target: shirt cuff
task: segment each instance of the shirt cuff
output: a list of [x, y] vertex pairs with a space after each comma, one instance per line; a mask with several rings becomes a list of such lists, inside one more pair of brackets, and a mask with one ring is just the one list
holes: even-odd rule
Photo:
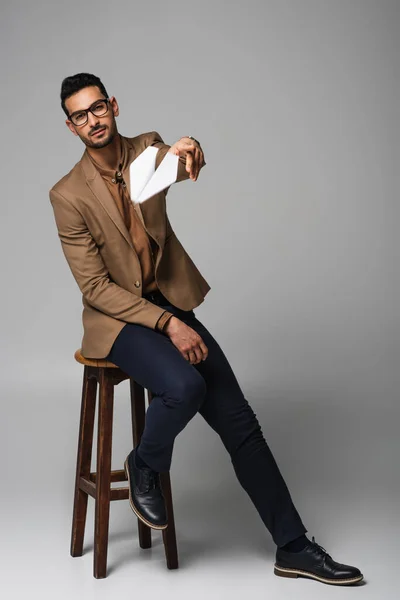
[[156, 324], [156, 329], [160, 330], [158, 331], [163, 331], [163, 329], [165, 325], [172, 316], [175, 316], [167, 310], [163, 312]]

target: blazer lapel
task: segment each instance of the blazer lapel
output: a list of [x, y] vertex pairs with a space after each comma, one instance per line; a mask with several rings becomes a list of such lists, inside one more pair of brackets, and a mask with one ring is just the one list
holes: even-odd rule
[[[96, 199], [103, 207], [131, 248], [136, 253], [130, 233], [106, 184], [85, 150], [80, 161], [86, 178], [86, 182]], [[145, 230], [156, 242], [159, 247], [156, 266], [161, 258], [163, 251], [165, 236], [163, 225], [160, 221], [159, 213], [160, 207], [155, 196], [146, 201], [143, 207], [139, 204], [136, 205], [136, 211], [143, 225]]]
[[100, 174], [95, 167], [87, 154], [87, 150], [86, 149], [81, 159], [81, 164], [86, 178], [86, 182], [95, 197], [100, 203], [128, 243], [135, 253], [135, 249], [129, 232], [114, 200]]

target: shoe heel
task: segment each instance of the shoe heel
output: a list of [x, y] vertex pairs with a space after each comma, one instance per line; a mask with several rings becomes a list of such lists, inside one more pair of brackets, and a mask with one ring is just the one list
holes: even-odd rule
[[274, 574], [281, 577], [292, 578], [297, 578], [298, 576], [298, 574], [291, 572], [287, 571], [279, 570], [276, 568], [274, 568]]

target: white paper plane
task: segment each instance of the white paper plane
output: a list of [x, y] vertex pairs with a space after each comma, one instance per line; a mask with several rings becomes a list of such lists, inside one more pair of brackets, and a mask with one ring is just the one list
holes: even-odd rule
[[159, 149], [150, 145], [130, 164], [130, 178], [131, 198], [134, 203], [141, 203], [148, 199], [169, 186], [176, 181], [177, 177], [179, 156], [171, 153], [167, 152], [157, 169], [155, 169], [156, 157]]

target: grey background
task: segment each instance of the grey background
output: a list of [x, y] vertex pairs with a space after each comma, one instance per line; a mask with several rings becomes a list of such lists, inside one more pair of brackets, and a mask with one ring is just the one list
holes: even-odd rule
[[[203, 2], [62, 2], [2, 0], [1, 9], [2, 82], [1, 105], [2, 158], [1, 247], [2, 264], [1, 325], [2, 374], [1, 475], [2, 587], [9, 597], [107, 598], [116, 593], [135, 594], [151, 590], [175, 598], [243, 598], [243, 594], [274, 598], [309, 597], [394, 597], [397, 564], [399, 480], [398, 468], [399, 296], [397, 251], [399, 135], [399, 2], [387, 0]], [[129, 136], [156, 129], [169, 144], [190, 133], [202, 141], [207, 163], [197, 182], [187, 181], [170, 188], [168, 212], [177, 235], [213, 289], [195, 312], [221, 344], [258, 418], [309, 532], [339, 561], [359, 566], [368, 584], [356, 589], [337, 589], [308, 580], [283, 580], [272, 575], [275, 545], [233, 473], [228, 456], [217, 437], [198, 414], [176, 440], [172, 472], [180, 568], [170, 573], [165, 566], [161, 536], [153, 534], [153, 550], [145, 552], [138, 548], [136, 522], [127, 503], [112, 503], [108, 578], [99, 582], [92, 578], [93, 505], [90, 500], [84, 558], [69, 558], [69, 542], [82, 370], [72, 357], [81, 340], [81, 296], [62, 254], [47, 190], [80, 159], [84, 145], [67, 130], [59, 101], [61, 79], [82, 70], [96, 73], [120, 103], [119, 132]], [[127, 381], [116, 389], [113, 468], [119, 468], [131, 446]]]

